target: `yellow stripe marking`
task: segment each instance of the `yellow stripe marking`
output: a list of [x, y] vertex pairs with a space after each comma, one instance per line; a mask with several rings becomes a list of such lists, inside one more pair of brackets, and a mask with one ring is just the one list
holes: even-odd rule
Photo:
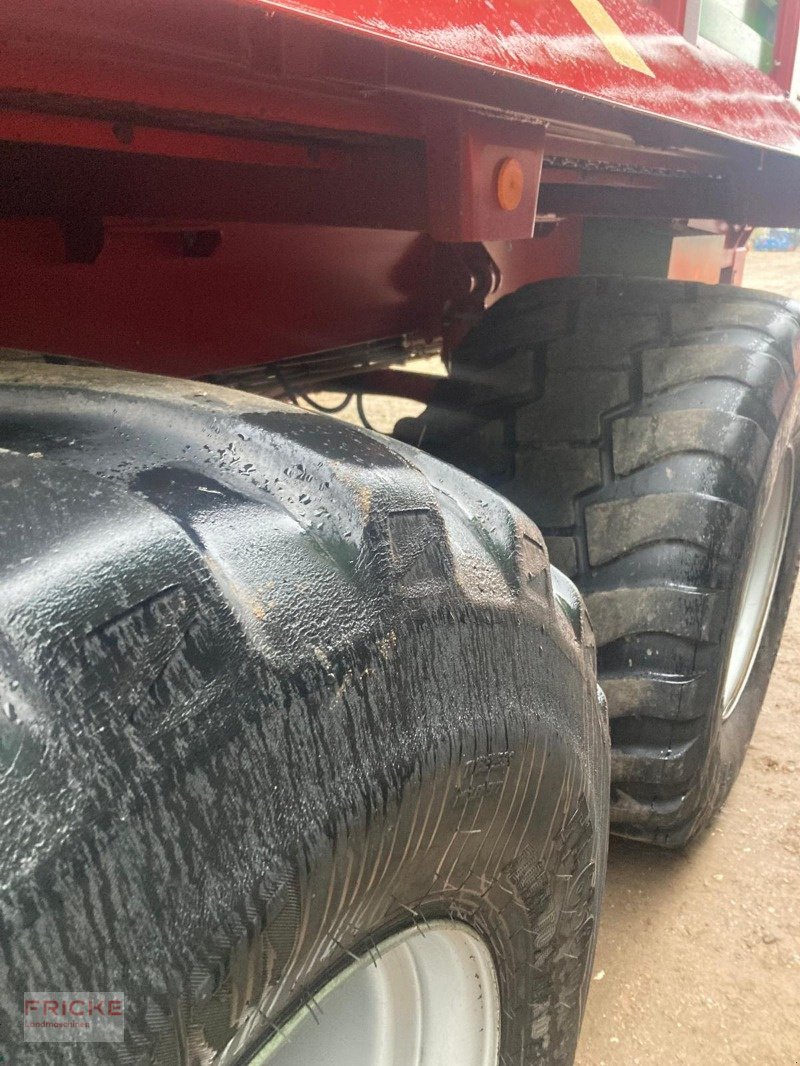
[[598, 0], [569, 0], [586, 22], [615, 61], [621, 65], [651, 77], [656, 76], [617, 24]]

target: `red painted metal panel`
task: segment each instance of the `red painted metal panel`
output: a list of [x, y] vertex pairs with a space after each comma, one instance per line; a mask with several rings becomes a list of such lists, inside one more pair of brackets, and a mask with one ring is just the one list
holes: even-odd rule
[[[628, 0], [603, 0], [612, 27], [598, 15], [599, 0], [430, 0], [423, 9], [410, 0], [111, 0], [7, 0], [0, 8], [0, 36], [6, 49], [0, 71], [0, 159], [6, 214], [50, 217], [0, 224], [5, 266], [0, 298], [3, 344], [92, 358], [117, 365], [195, 375], [404, 333], [441, 331], [443, 313], [469, 307], [470, 269], [477, 272], [473, 293], [492, 291], [479, 244], [436, 249], [424, 230], [446, 240], [504, 237], [487, 246], [504, 279], [496, 295], [534, 278], [576, 272], [582, 215], [727, 218], [747, 223], [800, 218], [796, 158], [800, 153], [800, 115], [769, 79], [709, 45], [693, 49], [655, 11]], [[526, 196], [517, 219], [500, 218], [491, 179], [510, 146], [522, 152]], [[543, 157], [539, 212], [565, 218], [546, 236], [527, 241]], [[211, 232], [210, 256], [192, 254], [182, 237], [185, 229]], [[728, 145], [698, 129], [790, 153], [784, 155]], [[444, 272], [437, 258], [463, 254], [463, 270]], [[444, 161], [437, 191], [436, 150], [460, 147]]]
[[[710, 44], [690, 45], [656, 10], [634, 0], [457, 0], [274, 0], [105, 0], [100, 6], [93, 0], [6, 0], [0, 7], [0, 34], [4, 49], [0, 75], [0, 95], [50, 101], [62, 106], [75, 97], [94, 102], [117, 101], [140, 108], [224, 115], [251, 120], [310, 123], [309, 98], [300, 91], [304, 76], [326, 81], [325, 92], [313, 97], [312, 120], [319, 127], [413, 135], [421, 114], [410, 93], [482, 102], [518, 113], [538, 114], [580, 112], [581, 102], [602, 101], [638, 114], [666, 118], [750, 144], [800, 154], [800, 112], [773, 80]], [[282, 16], [301, 26], [344, 30], [339, 41], [324, 41], [320, 34], [283, 34]], [[410, 85], [408, 56], [447, 59], [424, 69], [424, 85]], [[488, 83], [475, 75], [470, 88], [454, 72], [471, 68], [508, 76]], [[778, 41], [781, 79], [785, 74], [793, 20], [786, 18], [786, 47]], [[552, 105], [544, 108], [541, 87], [556, 87], [576, 95], [548, 94]], [[362, 95], [345, 88], [360, 81], [376, 92]], [[677, 20], [681, 15], [674, 3], [664, 13]], [[797, 0], [784, 0], [787, 13]]]
[[438, 332], [440, 309], [432, 301], [433, 246], [430, 240], [413, 232], [238, 224], [222, 225], [219, 249], [205, 259], [182, 256], [178, 234], [131, 220], [109, 223], [105, 246], [92, 264], [65, 261], [64, 240], [58, 226], [46, 220], [0, 221], [5, 267], [0, 288], [1, 343], [6, 346], [73, 356], [140, 370], [194, 376], [234, 366], [246, 366], [413, 331]]
[[[422, 5], [416, 0], [265, 0], [248, 0], [270, 8], [279, 7], [364, 34], [475, 65], [568, 90], [748, 142], [800, 154], [800, 111], [784, 96], [773, 80], [707, 42], [693, 47], [655, 11], [634, 0], [604, 0], [602, 5], [617, 31], [597, 15], [599, 0], [432, 0]], [[630, 59], [630, 49], [641, 58], [639, 64]]]
[[[78, 357], [131, 369], [194, 376], [410, 333], [434, 337], [442, 331], [442, 308], [468, 307], [471, 293], [484, 295], [493, 282], [479, 270], [493, 260], [503, 273], [500, 288], [489, 296], [490, 303], [527, 281], [579, 271], [580, 222], [572, 219], [549, 227], [547, 235], [530, 240], [491, 242], [488, 259], [480, 245], [442, 246], [417, 233], [324, 227], [222, 223], [220, 239], [207, 257], [186, 256], [181, 238], [192, 222], [169, 225], [137, 219], [107, 220], [105, 242], [93, 262], [66, 261], [64, 231], [51, 219], [0, 220], [4, 267], [0, 289], [0, 343], [6, 346]], [[475, 251], [475, 262], [460, 258], [461, 251]]]
[[780, 0], [778, 8], [772, 76], [784, 91], [790, 92], [793, 85], [795, 66], [797, 60], [798, 40], [800, 33], [800, 0]]
[[[430, 123], [427, 133], [427, 160], [429, 216], [428, 230], [434, 239], [445, 241], [479, 241], [489, 239], [513, 239], [531, 237], [535, 220], [545, 137], [545, 126], [516, 126], [496, 120], [489, 122], [473, 115], [444, 115]], [[513, 161], [520, 174], [520, 196], [513, 208], [501, 204], [498, 195], [499, 172], [504, 161]]]
[[687, 0], [658, 0], [657, 3], [650, 5], [655, 7], [666, 21], [675, 29], [682, 34], [687, 10]]

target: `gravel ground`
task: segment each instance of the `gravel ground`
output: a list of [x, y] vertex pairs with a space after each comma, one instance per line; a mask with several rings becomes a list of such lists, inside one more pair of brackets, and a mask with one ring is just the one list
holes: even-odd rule
[[[667, 853], [612, 839], [607, 888], [593, 978], [577, 1061], [578, 1066], [727, 1066], [731, 1064], [800, 1065], [800, 591], [792, 608], [766, 704], [739, 780], [713, 829], [683, 852]], [[750, 253], [745, 284], [800, 298], [800, 251], [792, 253]], [[416, 413], [422, 405], [373, 397], [366, 400], [367, 415], [381, 431], [389, 431], [398, 415]], [[353, 403], [343, 417], [357, 422]], [[341, 397], [320, 394], [316, 397], [329, 403]], [[441, 364], [429, 363], [428, 372], [436, 372]]]

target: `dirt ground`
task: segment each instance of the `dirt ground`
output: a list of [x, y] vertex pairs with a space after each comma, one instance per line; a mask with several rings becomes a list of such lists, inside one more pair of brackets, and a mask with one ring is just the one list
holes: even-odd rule
[[[578, 1066], [728, 1066], [733, 1063], [784, 1066], [800, 1063], [800, 593], [793, 604], [764, 709], [740, 777], [712, 831], [682, 854], [664, 853], [612, 840], [607, 887], [597, 954], [577, 1062]], [[800, 298], [800, 253], [761, 253], [749, 255], [744, 284]]]
[[[751, 1064], [782, 1066], [800, 1065], [800, 591], [793, 605], [766, 704], [741, 775], [721, 816], [708, 834], [682, 853], [666, 853], [612, 839], [606, 894], [594, 971], [576, 1066], [723, 1066]], [[750, 253], [744, 283], [800, 299], [800, 251], [792, 253]], [[366, 414], [380, 431], [390, 431], [398, 415], [418, 413], [421, 404], [373, 397], [365, 400]], [[341, 397], [321, 394], [317, 398], [331, 404]], [[354, 403], [343, 416], [357, 422]], [[430, 362], [425, 369], [434, 373], [441, 364]]]

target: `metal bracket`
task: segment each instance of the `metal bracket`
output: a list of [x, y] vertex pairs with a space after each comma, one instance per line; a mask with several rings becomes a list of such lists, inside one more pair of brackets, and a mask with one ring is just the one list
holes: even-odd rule
[[544, 149], [546, 126], [490, 119], [461, 110], [444, 110], [430, 120], [426, 131], [429, 231], [435, 240], [451, 242], [475, 242], [487, 240], [529, 238], [533, 233]]

